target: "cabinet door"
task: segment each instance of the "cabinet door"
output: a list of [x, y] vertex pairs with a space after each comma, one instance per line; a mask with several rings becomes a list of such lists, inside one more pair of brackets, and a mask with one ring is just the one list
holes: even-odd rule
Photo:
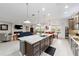
[[69, 19], [69, 29], [75, 30], [74, 29], [74, 19], [72, 18], [73, 19]]
[[77, 15], [74, 17], [74, 21], [76, 22], [74, 22], [75, 24], [79, 23], [79, 15]]
[[45, 40], [41, 40], [41, 52], [45, 50]]
[[33, 46], [30, 44], [26, 42], [25, 43], [25, 55], [29, 56], [33, 56]]
[[49, 45], [51, 45], [53, 40], [52, 37], [49, 37]]
[[78, 56], [79, 50], [79, 48], [77, 44], [75, 44], [75, 56]]
[[77, 49], [78, 57], [79, 55], [79, 47], [78, 45]]
[[49, 39], [47, 37], [45, 40], [45, 50], [48, 48], [49, 44]]
[[49, 45], [49, 38], [47, 38], [47, 48]]
[[78, 30], [79, 28], [79, 15], [76, 15], [74, 18], [75, 23], [74, 21], [75, 24], [74, 25], [76, 30]]
[[34, 44], [33, 47], [33, 55], [40, 55], [41, 51], [40, 50], [40, 42], [38, 42]]
[[40, 54], [40, 52], [38, 51], [33, 55], [35, 56], [39, 56]]

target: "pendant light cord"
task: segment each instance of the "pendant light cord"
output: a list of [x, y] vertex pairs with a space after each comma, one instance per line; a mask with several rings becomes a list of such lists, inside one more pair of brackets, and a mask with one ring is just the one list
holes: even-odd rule
[[27, 19], [28, 17], [28, 3], [26, 3], [27, 7]]
[[40, 23], [39, 20], [39, 10], [38, 13], [38, 25]]

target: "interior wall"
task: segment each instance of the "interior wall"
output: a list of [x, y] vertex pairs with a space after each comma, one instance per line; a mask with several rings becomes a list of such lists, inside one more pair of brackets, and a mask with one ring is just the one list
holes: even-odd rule
[[65, 38], [65, 23], [64, 19], [60, 19], [57, 23], [60, 27], [60, 31], [59, 36], [61, 38]]
[[54, 25], [58, 25], [60, 29], [59, 37], [61, 38], [65, 38], [65, 30], [66, 20], [64, 19], [55, 19], [57, 20], [52, 20], [51, 24]]
[[7, 24], [8, 26], [8, 30], [0, 30], [0, 33], [10, 33], [14, 34], [14, 32], [23, 31], [25, 32], [26, 30], [25, 29], [25, 25], [23, 24], [17, 24], [18, 25], [23, 25], [23, 29], [15, 29], [14, 27], [16, 24], [15, 24], [3, 21], [0, 21], [0, 24]]
[[60, 23], [61, 27], [61, 32], [60, 36], [64, 38], [65, 38], [65, 27], [68, 27], [68, 18], [63, 18], [65, 19], [61, 19]]
[[[45, 20], [42, 21], [41, 19], [40, 23], [42, 23], [43, 21], [46, 23], [44, 24], [48, 26], [49, 25], [58, 25], [60, 28], [61, 33], [60, 31], [59, 35], [60, 36], [58, 37], [65, 38], [65, 26], [67, 26], [67, 19], [51, 19], [50, 23], [48, 19], [48, 21], [44, 21]], [[35, 24], [34, 26], [36, 26]]]
[[60, 24], [61, 28], [61, 32], [59, 36], [62, 38], [65, 38], [65, 20], [63, 19], [61, 19]]

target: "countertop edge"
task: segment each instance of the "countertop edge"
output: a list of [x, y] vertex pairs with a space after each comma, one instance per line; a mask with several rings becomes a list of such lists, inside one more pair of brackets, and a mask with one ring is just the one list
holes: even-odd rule
[[76, 40], [70, 35], [69, 34], [70, 39], [71, 37], [72, 39], [75, 43], [79, 45], [79, 42]]

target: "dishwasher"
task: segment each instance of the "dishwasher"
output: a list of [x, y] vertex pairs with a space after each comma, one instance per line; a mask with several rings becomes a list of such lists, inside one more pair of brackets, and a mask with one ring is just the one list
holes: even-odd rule
[[75, 56], [79, 56], [79, 46], [77, 45], [75, 49]]

